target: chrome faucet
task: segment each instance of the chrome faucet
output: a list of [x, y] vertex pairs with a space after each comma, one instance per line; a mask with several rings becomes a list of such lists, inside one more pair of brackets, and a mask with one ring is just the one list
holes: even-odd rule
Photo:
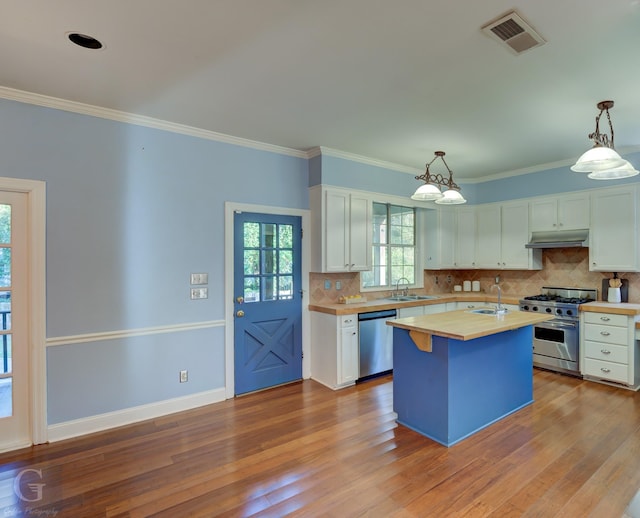
[[395, 295], [398, 296], [399, 289], [399, 285], [402, 280], [406, 281], [407, 286], [403, 290], [403, 294], [404, 296], [408, 295], [408, 286], [410, 283], [409, 279], [406, 278], [406, 277], [402, 277], [397, 280], [396, 285]]
[[506, 313], [507, 309], [503, 307], [501, 303], [501, 289], [500, 285], [496, 283], [492, 287], [493, 289], [493, 287], [497, 288], [498, 294], [498, 300], [496, 308], [496, 314], [502, 314]]

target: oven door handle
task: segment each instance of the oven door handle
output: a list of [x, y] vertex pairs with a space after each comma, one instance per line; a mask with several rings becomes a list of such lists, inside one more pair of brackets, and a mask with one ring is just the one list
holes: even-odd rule
[[550, 321], [552, 322], [547, 321], [536, 325], [536, 327], [543, 327], [541, 328], [548, 327], [566, 329], [577, 329], [577, 323], [555, 322]]

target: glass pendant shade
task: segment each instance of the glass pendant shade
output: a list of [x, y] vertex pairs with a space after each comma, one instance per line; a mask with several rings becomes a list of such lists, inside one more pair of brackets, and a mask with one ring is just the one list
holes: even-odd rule
[[462, 204], [466, 203], [466, 199], [462, 196], [460, 192], [454, 189], [449, 189], [444, 192], [442, 197], [434, 202], [437, 204]]
[[624, 165], [620, 167], [594, 171], [589, 174], [588, 178], [599, 180], [613, 180], [631, 177], [638, 175], [640, 171], [636, 170], [630, 162], [623, 159]]
[[591, 173], [591, 172], [615, 169], [624, 166], [626, 161], [612, 148], [600, 146], [597, 146], [590, 149], [581, 156], [576, 163], [570, 169], [575, 172]]
[[424, 184], [419, 187], [411, 197], [411, 199], [421, 201], [428, 201], [440, 199], [443, 195], [440, 190], [436, 185], [430, 184]]

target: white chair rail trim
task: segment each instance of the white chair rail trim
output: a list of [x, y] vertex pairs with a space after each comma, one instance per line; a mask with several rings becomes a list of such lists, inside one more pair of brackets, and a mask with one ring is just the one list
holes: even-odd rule
[[198, 329], [221, 327], [225, 326], [225, 320], [214, 320], [185, 324], [181, 324], [124, 330], [113, 331], [47, 338], [46, 343], [47, 347], [81, 343], [98, 342], [140, 336], [167, 333], [172, 333], [190, 331]]

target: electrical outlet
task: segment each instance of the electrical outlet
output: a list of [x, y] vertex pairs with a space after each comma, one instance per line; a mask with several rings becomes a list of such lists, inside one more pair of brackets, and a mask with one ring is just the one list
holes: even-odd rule
[[184, 383], [188, 381], [188, 371], [186, 370], [181, 370], [179, 374], [180, 383]]
[[500, 283], [500, 275], [497, 275], [495, 278], [495, 283], [498, 284]]
[[335, 289], [337, 290], [341, 290], [341, 281], [336, 281], [335, 284]]
[[438, 285], [439, 284], [439, 280], [437, 274], [435, 277], [435, 285]]
[[324, 281], [324, 289], [327, 290], [331, 289], [331, 281], [327, 279], [327, 280]]

